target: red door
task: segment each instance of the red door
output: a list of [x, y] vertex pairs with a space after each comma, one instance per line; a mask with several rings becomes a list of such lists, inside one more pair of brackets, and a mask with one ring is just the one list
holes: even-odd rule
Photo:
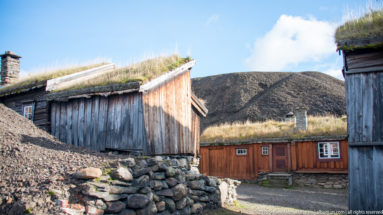
[[273, 149], [273, 172], [288, 172], [288, 161], [287, 144], [273, 144], [272, 151]]

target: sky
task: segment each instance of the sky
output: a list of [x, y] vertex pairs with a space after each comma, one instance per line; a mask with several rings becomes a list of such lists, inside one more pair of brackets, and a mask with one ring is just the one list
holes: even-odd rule
[[10, 50], [21, 56], [21, 72], [22, 76], [46, 70], [103, 61], [111, 61], [119, 66], [123, 66], [155, 56], [177, 53], [182, 56], [190, 56], [197, 61], [191, 72], [191, 77], [202, 77], [226, 73], [252, 71], [277, 71], [286, 72], [319, 71], [341, 79], [342, 58], [336, 50], [334, 39], [335, 28], [349, 19], [363, 15], [369, 8], [381, 8], [382, 0], [292, 0], [212, 1], [167, 1], [100, 0], [71, 0], [61, 1], [39, 0], [18, 0], [10, 1], [0, 0], [0, 53]]

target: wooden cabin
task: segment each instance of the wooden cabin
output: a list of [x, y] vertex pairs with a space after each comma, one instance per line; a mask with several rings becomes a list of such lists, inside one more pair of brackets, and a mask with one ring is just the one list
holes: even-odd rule
[[383, 208], [383, 184], [382, 180], [383, 172], [383, 69], [383, 26], [377, 23], [382, 23], [383, 19], [383, 10], [372, 12], [357, 20], [350, 21], [341, 26], [337, 30], [336, 37], [338, 49], [342, 51], [344, 62], [343, 73], [345, 77], [346, 87], [346, 99], [348, 120], [349, 164], [349, 210], [374, 211], [382, 212]]
[[260, 173], [282, 172], [309, 173], [314, 173], [347, 174], [348, 165], [347, 136], [335, 136], [331, 137], [310, 137], [291, 139], [275, 138], [252, 140], [238, 142], [210, 143], [201, 142], [200, 169], [203, 174], [222, 177], [251, 180], [257, 179]]
[[[127, 81], [108, 84], [102, 82], [86, 86], [89, 80], [101, 80], [105, 77], [113, 77], [114, 72], [121, 74], [121, 70], [108, 70], [95, 75], [95, 71], [88, 73], [81, 72], [46, 81], [44, 86], [40, 90], [48, 107], [47, 112], [51, 133], [63, 142], [100, 151], [115, 150], [119, 151], [138, 152], [146, 155], [169, 154], [190, 154], [197, 155], [199, 150], [199, 117], [206, 116], [207, 110], [199, 100], [191, 92], [190, 70], [196, 61], [188, 59], [182, 64], [170, 71], [163, 71], [154, 78], [148, 81], [141, 81], [134, 77], [131, 81]], [[0, 100], [7, 105], [9, 99], [18, 100], [11, 94]], [[29, 91], [25, 91], [22, 96], [29, 97]], [[31, 111], [35, 113], [39, 110], [37, 105]], [[173, 63], [167, 67], [174, 67]]]

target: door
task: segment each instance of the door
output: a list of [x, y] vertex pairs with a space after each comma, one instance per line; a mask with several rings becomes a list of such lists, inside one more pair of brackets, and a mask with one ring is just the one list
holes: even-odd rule
[[273, 152], [273, 172], [288, 172], [288, 159], [287, 144], [273, 144], [272, 148]]

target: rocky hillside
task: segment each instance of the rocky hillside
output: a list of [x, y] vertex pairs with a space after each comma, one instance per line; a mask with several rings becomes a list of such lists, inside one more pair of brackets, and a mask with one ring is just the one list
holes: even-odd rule
[[30, 121], [0, 103], [0, 210], [0, 214], [22, 214], [26, 213], [39, 214], [62, 214], [56, 202], [58, 198], [62, 199], [66, 199], [70, 198], [69, 190], [75, 188], [76, 184], [70, 176], [77, 170], [84, 167], [93, 166], [101, 166], [105, 163], [115, 159], [117, 156], [105, 155], [92, 152], [59, 142], [53, 136], [38, 128]]
[[243, 72], [239, 73], [224, 74], [200, 78], [196, 78], [192, 80], [192, 88], [196, 95], [206, 101], [206, 105], [209, 110], [207, 117], [201, 120], [201, 128], [203, 129], [214, 124], [229, 123], [237, 121], [262, 121], [270, 119], [281, 120], [288, 112], [293, 111], [296, 106], [305, 106], [308, 110], [308, 115], [344, 115], [346, 111], [345, 98], [345, 86], [344, 82], [322, 73], [316, 72], [302, 72], [298, 73], [280, 72]]

